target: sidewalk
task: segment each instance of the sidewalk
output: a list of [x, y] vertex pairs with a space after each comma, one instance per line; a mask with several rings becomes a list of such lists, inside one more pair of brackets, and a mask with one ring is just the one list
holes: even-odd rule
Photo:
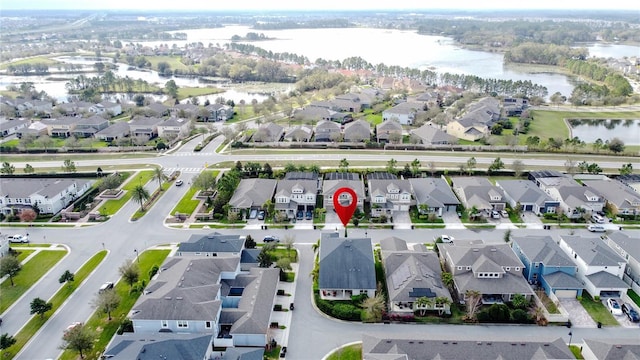
[[271, 338], [275, 339], [278, 344], [282, 346], [287, 346], [288, 344], [289, 333], [291, 325], [291, 319], [295, 310], [290, 310], [290, 304], [294, 304], [296, 284], [300, 276], [298, 263], [292, 263], [291, 266], [296, 275], [293, 283], [279, 281], [277, 288], [279, 290], [284, 290], [285, 295], [277, 295], [274, 304], [282, 306], [283, 311], [272, 311], [271, 322], [277, 322], [280, 326], [284, 326], [284, 329], [271, 329], [269, 333]]

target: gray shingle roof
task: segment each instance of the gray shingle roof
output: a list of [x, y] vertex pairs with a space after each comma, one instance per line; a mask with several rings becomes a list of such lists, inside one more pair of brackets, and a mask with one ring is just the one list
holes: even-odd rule
[[550, 274], [543, 275], [545, 281], [551, 288], [556, 289], [584, 289], [584, 284], [574, 276], [568, 274], [560, 271]]
[[588, 266], [619, 266], [620, 263], [624, 263], [627, 262], [609, 247], [598, 237], [573, 236], [569, 235], [561, 235], [561, 239], [581, 258], [583, 259]]
[[455, 143], [457, 142], [456, 137], [452, 136], [441, 130], [435, 127], [428, 124], [426, 124], [418, 128], [411, 130], [410, 133], [415, 136], [419, 137], [423, 144], [444, 144]]
[[553, 201], [553, 199], [541, 189], [535, 185], [532, 181], [526, 180], [500, 180], [495, 183], [496, 185], [503, 189], [513, 200], [522, 204], [526, 203], [529, 204], [536, 204], [543, 207], [545, 202]]
[[211, 342], [211, 335], [191, 334], [157, 333], [151, 337], [147, 334], [126, 333], [122, 335], [116, 335], [104, 355], [113, 360], [128, 360], [132, 359], [143, 360], [176, 359], [203, 359], [208, 351], [209, 345]]
[[586, 277], [593, 285], [598, 288], [623, 288], [628, 289], [629, 285], [618, 277], [605, 271], [601, 271], [587, 276]]
[[240, 182], [229, 203], [232, 207], [241, 208], [249, 208], [255, 206], [263, 206], [266, 202], [268, 200], [272, 199], [277, 182], [275, 179], [265, 179], [253, 178], [251, 179], [242, 179]]
[[410, 338], [395, 336], [387, 334], [363, 334], [363, 354], [364, 360], [380, 359], [377, 354], [407, 354], [403, 359], [438, 360], [461, 359], [494, 359], [498, 360], [549, 359], [575, 359], [562, 338], [542, 337], [536, 337], [536, 341], [524, 341], [520, 339], [511, 339], [507, 336], [494, 336], [488, 335], [478, 338], [465, 337], [462, 332], [458, 335], [463, 339], [453, 341], [449, 338], [437, 335], [426, 338], [421, 338], [414, 335]]
[[517, 244], [528, 259], [533, 263], [541, 263], [548, 267], [574, 267], [576, 266], [572, 259], [568, 256], [550, 236], [523, 236], [521, 237], [513, 237], [512, 241]]
[[609, 239], [623, 250], [631, 257], [635, 259], [640, 263], [640, 239], [637, 237], [631, 237], [621, 232], [613, 232], [606, 235]]
[[41, 196], [47, 198], [52, 198], [75, 183], [78, 188], [83, 188], [86, 183], [95, 181], [93, 180], [66, 178], [0, 178], [0, 197], [17, 198], [28, 198], [32, 196]]
[[458, 205], [460, 202], [446, 181], [441, 178], [413, 178], [408, 180], [410, 181], [417, 204], [424, 204], [431, 207], [443, 207], [447, 205]]
[[640, 359], [640, 344], [636, 341], [629, 339], [625, 340], [621, 339], [617, 340], [606, 340], [584, 339], [585, 346], [592, 351], [598, 360], [635, 360]]
[[244, 236], [236, 235], [224, 235], [217, 233], [211, 233], [213, 234], [204, 235], [192, 234], [188, 240], [179, 245], [178, 252], [202, 252], [225, 253], [239, 253], [244, 246], [245, 238]]
[[605, 199], [610, 203], [614, 205], [619, 209], [629, 209], [631, 208], [640, 209], [640, 194], [628, 187], [617, 181], [609, 180], [591, 180], [583, 182], [587, 187], [592, 189], [596, 193], [602, 194]]
[[125, 135], [129, 133], [130, 131], [130, 127], [128, 123], [120, 121], [103, 129], [96, 133], [96, 136], [107, 136]]
[[319, 268], [319, 285], [320, 289], [376, 289], [376, 279], [371, 239], [367, 238], [339, 238], [337, 233], [323, 233], [320, 243]]

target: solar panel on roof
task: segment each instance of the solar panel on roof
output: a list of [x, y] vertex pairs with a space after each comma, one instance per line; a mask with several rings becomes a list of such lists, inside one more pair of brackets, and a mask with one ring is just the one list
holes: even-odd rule
[[424, 297], [430, 297], [428, 298], [436, 297], [436, 293], [435, 293], [429, 288], [413, 288], [413, 289], [409, 294], [410, 297], [417, 297], [415, 298]]

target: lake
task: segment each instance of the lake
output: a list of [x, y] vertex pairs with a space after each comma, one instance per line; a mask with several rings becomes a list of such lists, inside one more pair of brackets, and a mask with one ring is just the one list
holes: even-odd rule
[[620, 139], [627, 145], [640, 145], [640, 119], [569, 119], [568, 122], [571, 133], [571, 137], [577, 137], [581, 140], [587, 143], [592, 143], [599, 138], [603, 141], [610, 140], [616, 137]]

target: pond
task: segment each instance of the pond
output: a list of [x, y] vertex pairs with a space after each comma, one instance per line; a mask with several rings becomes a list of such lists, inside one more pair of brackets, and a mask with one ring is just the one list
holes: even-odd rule
[[587, 143], [592, 143], [600, 138], [603, 142], [617, 138], [623, 141], [627, 145], [640, 145], [640, 119], [569, 119], [568, 122], [571, 133], [571, 137], [577, 137], [581, 140]]

